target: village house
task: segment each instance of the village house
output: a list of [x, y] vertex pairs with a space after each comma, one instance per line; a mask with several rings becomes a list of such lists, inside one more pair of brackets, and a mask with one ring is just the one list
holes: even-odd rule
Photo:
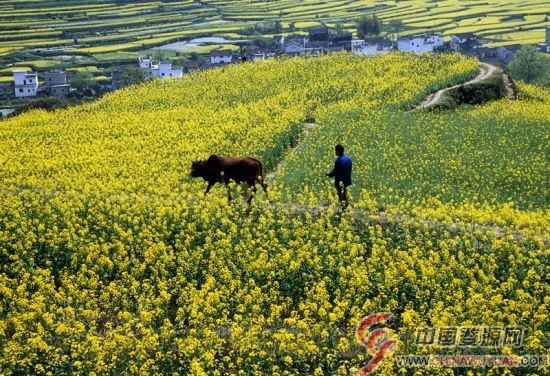
[[224, 50], [214, 50], [210, 51], [210, 58], [211, 64], [228, 64], [232, 62], [232, 54], [231, 50], [227, 49], [222, 49]]
[[493, 60], [497, 58], [496, 51], [498, 49], [491, 47], [480, 47], [475, 50], [475, 56], [476, 56], [480, 59], [486, 60], [488, 59]]
[[111, 83], [111, 90], [114, 91], [120, 88], [122, 85], [121, 80], [122, 82], [122, 76], [123, 72], [120, 70], [116, 70], [112, 72], [111, 73], [110, 81]]
[[327, 27], [323, 25], [314, 27], [307, 30], [309, 35], [308, 42], [308, 47], [312, 48], [319, 47], [328, 46], [329, 40], [329, 32]]
[[273, 51], [273, 49], [266, 48], [258, 49], [253, 49], [249, 51], [250, 55], [249, 60], [253, 62], [258, 61], [262, 61], [277, 56], [276, 52]]
[[188, 61], [185, 66], [186, 73], [187, 72], [192, 72], [200, 70], [200, 66], [198, 62], [196, 61]]
[[426, 52], [434, 52], [438, 48], [443, 47], [444, 43], [442, 35], [436, 34], [431, 35], [415, 36], [407, 36], [398, 38], [397, 43], [397, 47], [399, 51], [406, 52], [412, 52], [418, 54]]
[[274, 49], [278, 50], [278, 52], [282, 51], [284, 48], [284, 37], [280, 35], [277, 35], [272, 37], [271, 43], [274, 47]]
[[537, 44], [537, 48], [540, 49], [538, 50], [544, 53], [550, 53], [550, 26], [546, 26], [545, 29], [545, 41]]
[[352, 37], [352, 33], [348, 32], [342, 32], [335, 34], [331, 34], [329, 37], [329, 46], [330, 46], [332, 50], [342, 50], [351, 51]]
[[301, 54], [308, 43], [308, 39], [304, 35], [294, 34], [286, 37], [281, 37], [281, 44], [283, 47], [283, 53], [291, 55], [296, 55]]
[[287, 54], [301, 54], [304, 48], [304, 42], [294, 39], [290, 39], [285, 42], [284, 53]]
[[152, 69], [158, 68], [158, 65], [154, 64], [151, 57], [149, 56], [148, 56], [144, 58], [143, 57], [139, 57], [139, 64], [140, 68], [149, 70]]
[[512, 61], [515, 57], [517, 52], [521, 47], [522, 46], [518, 44], [514, 44], [514, 45], [505, 46], [497, 48], [496, 54], [498, 59], [502, 62], [502, 63], [507, 64]]
[[149, 71], [152, 77], [159, 77], [164, 78], [172, 77], [174, 78], [183, 76], [183, 68], [173, 68], [171, 62], [160, 62], [156, 64], [153, 61], [150, 56], [145, 58], [141, 57], [139, 59], [139, 64], [140, 68], [144, 69]]
[[309, 41], [307, 35], [295, 34], [284, 36], [274, 36], [272, 40], [274, 47], [273, 49], [269, 49], [265, 52], [275, 54], [284, 54], [297, 55], [303, 52], [306, 47]]
[[70, 94], [70, 85], [67, 81], [67, 75], [65, 71], [61, 70], [53, 69], [55, 70], [50, 70], [44, 73], [45, 82], [44, 83], [44, 87], [51, 95], [60, 97]]
[[153, 77], [157, 77], [166, 78], [171, 77], [175, 78], [178, 77], [182, 77], [183, 73], [183, 68], [177, 68], [173, 67], [171, 62], [160, 62], [159, 64], [158, 71], [154, 69], [151, 72], [153, 76]]
[[481, 44], [477, 36], [473, 33], [462, 33], [458, 34], [453, 34], [450, 39], [450, 49], [454, 51], [459, 51], [465, 53], [471, 53], [475, 52], [475, 50], [479, 48]]
[[353, 40], [351, 46], [353, 54], [364, 55], [374, 55], [383, 54], [388, 52], [392, 50], [393, 44], [390, 39], [380, 39], [376, 41]]
[[20, 97], [25, 97], [36, 96], [38, 89], [38, 78], [36, 72], [30, 72], [26, 70], [13, 70], [14, 80], [15, 96], [19, 98]]

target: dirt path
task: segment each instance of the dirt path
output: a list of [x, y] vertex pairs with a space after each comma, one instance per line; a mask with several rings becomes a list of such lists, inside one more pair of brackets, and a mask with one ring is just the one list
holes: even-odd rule
[[[399, 214], [391, 215], [384, 211], [372, 211], [356, 208], [348, 208], [344, 214], [339, 206], [331, 207], [325, 204], [319, 204], [313, 207], [287, 202], [265, 202], [260, 204], [264, 207], [277, 212], [284, 211], [292, 215], [302, 215], [306, 213], [316, 216], [330, 214], [338, 217], [345, 216], [351, 219], [355, 223], [351, 226], [356, 229], [358, 223], [375, 223], [383, 226], [404, 224], [427, 226], [433, 229], [444, 229], [453, 234], [463, 231], [478, 232], [497, 238], [511, 236], [520, 244], [538, 234], [523, 233], [520, 229], [506, 228], [501, 226], [476, 223], [459, 223], [455, 222], [445, 223], [433, 219], [416, 217], [405, 214]], [[45, 196], [58, 194], [65, 195], [72, 194], [62, 189], [52, 190], [33, 188], [9, 189], [0, 188], [0, 194], [18, 194], [27, 191], [44, 194]], [[135, 196], [125, 193], [119, 194], [106, 192], [94, 194], [94, 198], [111, 199], [115, 200], [120, 197], [138, 197], [149, 199], [161, 197], [169, 198], [168, 195], [145, 193], [140, 193]], [[550, 239], [543, 233], [538, 233], [544, 243], [550, 246]], [[189, 205], [197, 204], [195, 200], [188, 200]]]
[[[276, 169], [266, 174], [266, 180], [268, 183], [272, 181], [279, 171], [281, 166], [282, 160], [277, 164]], [[317, 126], [315, 123], [312, 123], [306, 122], [302, 124], [306, 136], [310, 134]], [[297, 145], [293, 147], [297, 147]]]
[[430, 107], [438, 103], [441, 97], [444, 93], [448, 91], [459, 87], [463, 85], [473, 84], [479, 82], [488, 78], [496, 71], [500, 70], [499, 68], [493, 65], [481, 62], [480, 61], [479, 66], [480, 72], [478, 76], [471, 80], [464, 83], [459, 84], [446, 88], [440, 90], [436, 92], [429, 95], [428, 96], [425, 101], [420, 104], [416, 109], [422, 109]]
[[516, 97], [517, 89], [510, 75], [509, 74], [504, 72], [503, 75], [503, 80], [506, 92], [507, 97], [512, 100], [517, 98]]

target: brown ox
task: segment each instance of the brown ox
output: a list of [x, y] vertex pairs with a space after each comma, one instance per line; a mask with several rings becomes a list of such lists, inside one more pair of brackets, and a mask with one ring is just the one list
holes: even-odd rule
[[199, 160], [192, 162], [191, 177], [201, 177], [209, 183], [205, 192], [205, 196], [207, 195], [212, 186], [218, 182], [222, 182], [226, 185], [228, 193], [228, 200], [231, 200], [229, 185], [230, 179], [238, 183], [247, 182], [254, 194], [247, 200], [249, 204], [257, 190], [255, 184], [258, 180], [267, 196], [267, 184], [264, 183], [264, 177], [262, 167], [262, 163], [258, 160], [254, 158], [248, 157], [241, 158], [237, 157], [224, 157], [216, 155], [212, 155], [205, 161]]

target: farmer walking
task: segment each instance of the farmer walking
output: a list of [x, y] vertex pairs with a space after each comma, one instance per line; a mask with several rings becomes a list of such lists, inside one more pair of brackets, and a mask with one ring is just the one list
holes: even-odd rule
[[344, 154], [344, 147], [340, 144], [335, 145], [335, 152], [337, 157], [335, 161], [333, 171], [326, 173], [327, 176], [335, 179], [335, 186], [337, 190], [339, 200], [341, 204], [343, 209], [345, 210], [349, 204], [347, 194], [347, 187], [351, 185], [352, 161], [350, 157]]

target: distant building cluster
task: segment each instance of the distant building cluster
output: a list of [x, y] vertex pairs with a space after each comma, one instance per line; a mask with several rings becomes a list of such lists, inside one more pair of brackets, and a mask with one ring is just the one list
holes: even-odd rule
[[[184, 73], [239, 62], [265, 60], [263, 59], [285, 55], [309, 57], [320, 55], [335, 51], [348, 51], [360, 55], [374, 55], [397, 51], [416, 54], [455, 51], [485, 60], [508, 64], [515, 56], [521, 45], [517, 44], [494, 48], [483, 47], [483, 41], [473, 33], [459, 33], [451, 35], [449, 41], [445, 42], [442, 34], [435, 33], [422, 35], [402, 36], [395, 41], [385, 38], [379, 38], [368, 40], [354, 40], [350, 32], [341, 32], [331, 33], [327, 27], [323, 25], [308, 29], [308, 34], [294, 34], [283, 36], [277, 36], [264, 40], [261, 46], [252, 46], [247, 49], [243, 47], [237, 54], [229, 49], [215, 49], [210, 51], [208, 62], [199, 63], [196, 59], [186, 63], [184, 67], [174, 67], [171, 61], [154, 61], [151, 56], [140, 57], [138, 63], [140, 68], [147, 73], [143, 77], [174, 78], [181, 77]], [[45, 81], [39, 81], [38, 73], [22, 69], [13, 69], [13, 81], [0, 83], [0, 97], [34, 97], [41, 93], [59, 97], [68, 95], [74, 90], [68, 81], [66, 71], [56, 69], [41, 73]], [[110, 90], [115, 90], [124, 85], [123, 77], [128, 68], [120, 67], [111, 73]], [[550, 26], [547, 26], [545, 32], [545, 42], [538, 45], [540, 51], [550, 54]], [[97, 90], [105, 90], [104, 86]]]
[[67, 80], [67, 76], [66, 71], [54, 69], [43, 73], [44, 78], [44, 82], [39, 82], [38, 73], [24, 69], [13, 69], [13, 81], [0, 83], [0, 96], [21, 98], [26, 97], [34, 97], [42, 92], [50, 95], [59, 97], [67, 95], [71, 92], [71, 87]]
[[[214, 49], [209, 52], [209, 61], [201, 64], [195, 60], [190, 61], [182, 68], [174, 68], [170, 62], [154, 62], [150, 56], [139, 58], [139, 67], [149, 72], [149, 77], [171, 78], [181, 77], [184, 72], [190, 72], [239, 62], [264, 60], [268, 58], [287, 55], [304, 57], [321, 55], [335, 51], [348, 51], [360, 55], [374, 55], [397, 51], [416, 54], [454, 51], [486, 60], [494, 60], [507, 65], [515, 56], [521, 45], [517, 45], [495, 48], [482, 47], [482, 40], [476, 35], [472, 33], [459, 33], [451, 35], [449, 41], [445, 43], [443, 35], [437, 33], [399, 37], [395, 42], [385, 37], [372, 40], [354, 40], [351, 33], [345, 32], [331, 33], [325, 25], [308, 29], [308, 34], [294, 34], [283, 36], [275, 36], [270, 39], [266, 39], [263, 46], [252, 46], [247, 49], [243, 48], [237, 53], [227, 49]], [[112, 90], [116, 90], [120, 86], [122, 71], [118, 70], [112, 73], [111, 80]], [[550, 53], [550, 27], [546, 28], [546, 42], [538, 47], [542, 51]]]
[[444, 47], [443, 35], [435, 34], [430, 35], [418, 36], [412, 36], [402, 37], [397, 39], [397, 50], [404, 52], [412, 52], [418, 54], [426, 52], [436, 52], [440, 48]]
[[174, 78], [181, 77], [183, 73], [183, 68], [173, 68], [171, 62], [164, 62], [160, 61], [155, 64], [150, 56], [145, 58], [139, 57], [139, 67], [148, 71], [152, 77], [158, 77], [165, 78], [172, 77]]

